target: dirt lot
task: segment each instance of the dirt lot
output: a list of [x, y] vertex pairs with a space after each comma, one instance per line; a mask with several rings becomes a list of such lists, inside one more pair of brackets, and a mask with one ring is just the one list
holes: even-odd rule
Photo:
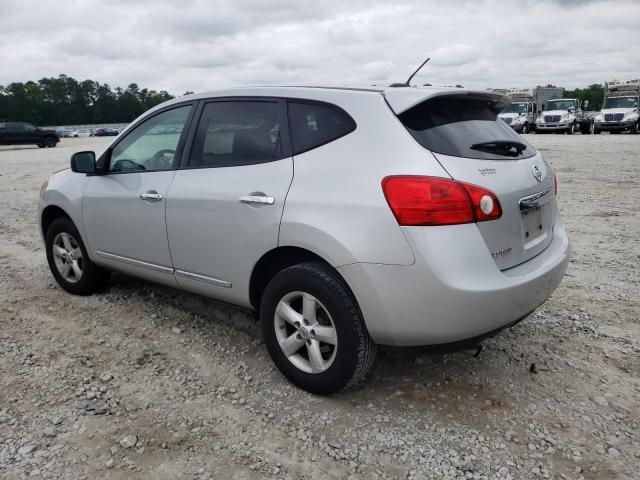
[[110, 291], [87, 298], [69, 296], [55, 285], [49, 273], [35, 220], [38, 184], [53, 171], [66, 167], [72, 151], [101, 148], [109, 139], [64, 139], [56, 149], [0, 147], [0, 477], [137, 479], [380, 478], [510, 478], [631, 479], [640, 477], [640, 242], [640, 136], [618, 135], [583, 136], [529, 135], [528, 139], [542, 151], [558, 171], [560, 204], [573, 245], [573, 257], [563, 282], [550, 301], [524, 322], [488, 341], [478, 359], [462, 354], [422, 355], [382, 351], [366, 384], [331, 398], [315, 397], [290, 386], [272, 366], [260, 340], [259, 329], [247, 312], [210, 300], [115, 274]]

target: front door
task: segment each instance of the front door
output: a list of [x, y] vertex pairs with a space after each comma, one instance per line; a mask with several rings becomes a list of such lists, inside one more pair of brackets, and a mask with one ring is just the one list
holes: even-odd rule
[[108, 165], [105, 174], [90, 177], [85, 190], [83, 205], [83, 222], [90, 250], [98, 263], [139, 276], [169, 284], [174, 284], [173, 268], [167, 238], [165, 215], [166, 196], [174, 177], [184, 141], [186, 126], [193, 105], [187, 104], [163, 111], [145, 120], [127, 134], [107, 151], [105, 161]]
[[288, 139], [285, 102], [277, 99], [235, 99], [208, 102], [204, 104], [193, 142], [185, 156], [187, 164], [177, 172], [167, 197], [167, 228], [177, 283], [183, 288], [239, 304], [249, 305], [248, 285], [253, 267], [263, 254], [277, 246], [279, 227], [286, 195], [293, 176], [293, 163]]

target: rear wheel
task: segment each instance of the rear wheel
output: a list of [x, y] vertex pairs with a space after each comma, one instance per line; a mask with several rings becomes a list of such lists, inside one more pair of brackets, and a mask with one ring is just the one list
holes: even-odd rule
[[44, 142], [47, 148], [51, 148], [55, 147], [57, 143], [55, 138], [51, 137], [47, 137]]
[[68, 292], [79, 295], [89, 295], [103, 288], [107, 284], [109, 277], [109, 272], [96, 265], [90, 260], [81, 237], [73, 222], [67, 218], [59, 218], [52, 222], [45, 235], [45, 244], [48, 264], [53, 275], [59, 285]]
[[595, 126], [595, 122], [592, 122], [591, 125], [591, 134], [595, 134], [597, 135], [601, 133], [600, 129], [599, 129]]
[[634, 134], [640, 134], [640, 120], [638, 120], [634, 125], [631, 131]]
[[372, 365], [376, 354], [376, 346], [368, 334], [359, 308], [353, 295], [344, 281], [333, 269], [320, 263], [303, 263], [288, 268], [277, 274], [268, 285], [263, 295], [260, 311], [263, 337], [270, 355], [279, 370], [292, 383], [312, 393], [325, 395], [337, 392], [355, 383], [363, 378]]
[[590, 122], [588, 123], [584, 122], [586, 123], [581, 123], [580, 128], [580, 130], [581, 134], [585, 135], [590, 133], [591, 128], [591, 124]]

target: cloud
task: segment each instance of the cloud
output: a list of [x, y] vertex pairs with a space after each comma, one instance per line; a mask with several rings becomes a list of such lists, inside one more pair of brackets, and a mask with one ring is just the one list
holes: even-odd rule
[[53, 7], [45, 1], [0, 2], [0, 29], [3, 33], [3, 47], [0, 51], [0, 85], [62, 74], [125, 86], [133, 81], [145, 87], [168, 90], [175, 94], [248, 84], [314, 84], [328, 83], [383, 84], [405, 80], [427, 55], [433, 59], [415, 78], [416, 83], [459, 84], [475, 88], [527, 86], [551, 83], [571, 88], [616, 78], [638, 78], [640, 74], [638, 19], [640, 15], [640, 3], [629, 0], [554, 0], [408, 1], [380, 2], [363, 0], [311, 2], [287, 0], [205, 0], [125, 1], [69, 0]]

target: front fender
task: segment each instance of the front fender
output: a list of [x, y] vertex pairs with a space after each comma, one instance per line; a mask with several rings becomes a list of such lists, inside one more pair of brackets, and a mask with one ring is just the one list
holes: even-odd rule
[[52, 174], [48, 181], [48, 185], [41, 198], [38, 205], [38, 225], [43, 238], [46, 232], [42, 231], [42, 217], [43, 213], [47, 207], [54, 206], [61, 209], [68, 215], [75, 225], [79, 232], [91, 256], [91, 249], [87, 242], [87, 238], [82, 220], [82, 207], [84, 191], [87, 181], [87, 177], [85, 174], [75, 173], [68, 169]]

